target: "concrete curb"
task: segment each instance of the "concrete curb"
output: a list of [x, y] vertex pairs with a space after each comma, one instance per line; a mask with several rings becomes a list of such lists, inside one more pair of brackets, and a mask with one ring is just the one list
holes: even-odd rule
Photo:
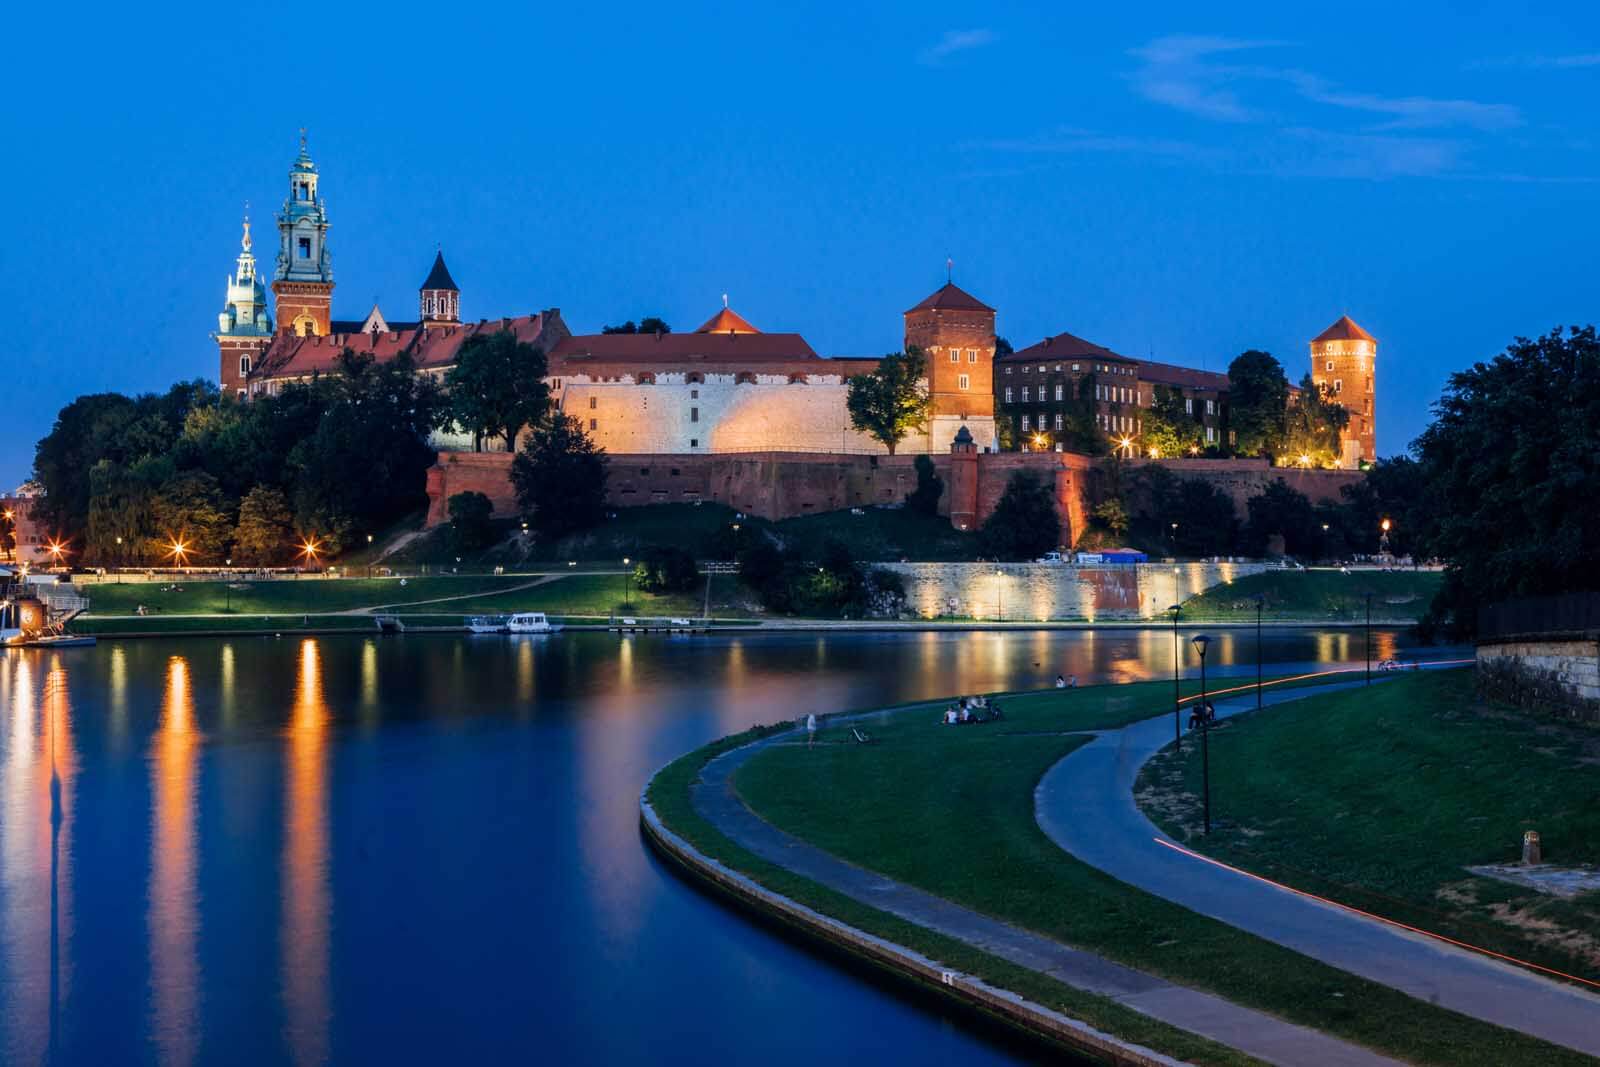
[[700, 852], [665, 826], [648, 799], [648, 783], [640, 797], [640, 826], [651, 846], [687, 873], [727, 897], [837, 951], [862, 959], [922, 988], [997, 1019], [1032, 1036], [1122, 1067], [1175, 1067], [1183, 1062], [1127, 1041], [987, 983], [973, 975], [955, 971], [908, 948], [877, 937], [825, 915], [765, 887]]

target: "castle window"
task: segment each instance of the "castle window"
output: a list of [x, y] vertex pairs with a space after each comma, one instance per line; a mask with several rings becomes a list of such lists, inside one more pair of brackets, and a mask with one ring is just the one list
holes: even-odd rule
[[698, 389], [691, 389], [690, 395], [691, 399], [698, 399], [699, 393]]
[[975, 349], [968, 349], [968, 362], [974, 364], [978, 361], [979, 352]]
[[1030, 417], [1024, 414], [1021, 419], [1021, 430], [1025, 433], [1030, 430]]
[[1206, 415], [1215, 415], [1215, 404], [1214, 400], [1208, 399], [1206, 401]]
[[1012, 372], [1012, 367], [1006, 366], [1003, 372], [1007, 375], [1010, 375]]
[[954, 363], [958, 363], [960, 359], [960, 350], [955, 348], [949, 349], [950, 362]]
[[1010, 404], [1013, 399], [1013, 391], [1011, 387], [1006, 387], [1004, 391], [1004, 402]]
[[1330, 372], [1334, 370], [1334, 361], [1328, 359], [1325, 366], [1326, 371]]
[[699, 447], [699, 439], [690, 439], [690, 447], [695, 448]]
[[298, 256], [301, 258], [310, 258], [311, 242], [309, 236], [303, 236], [298, 238]]
[[597, 430], [597, 419], [591, 418], [589, 421], [589, 429], [593, 431]]
[[1031, 371], [1031, 367], [1025, 364], [1022, 368], [1022, 373], [1028, 373]]
[[1333, 382], [1333, 393], [1337, 395], [1342, 392], [1342, 380], [1336, 379]]
[[700, 372], [690, 372], [687, 377], [687, 382], [691, 384], [704, 384], [704, 375]]
[[964, 374], [958, 376], [958, 389], [964, 391], [970, 389], [970, 379], [968, 375]]
[[698, 407], [691, 407], [690, 414], [690, 419], [691, 423], [697, 423], [699, 420], [699, 414]]
[[1030, 402], [1031, 398], [1031, 387], [1022, 387], [1022, 394], [1021, 398], [1024, 403]]
[[1038, 369], [1039, 373], [1043, 374], [1047, 372], [1047, 366], [1041, 365]]
[[1078, 363], [1074, 363], [1070, 366], [1073, 372], [1079, 372], [1081, 369], [1081, 365]]
[[1193, 414], [1193, 397], [1185, 397], [1184, 401], [1186, 414]]
[[1054, 417], [1054, 429], [1059, 432], [1063, 429], [1063, 415], [1060, 413], [1056, 413]]
[[240, 357], [239, 370], [241, 376], [250, 374], [250, 357], [246, 355]]
[[1057, 402], [1063, 400], [1063, 384], [1057, 383], [1054, 388], [1055, 391], [1054, 398]]
[[590, 410], [595, 410], [597, 407], [597, 397], [591, 396], [589, 399], [589, 406]]

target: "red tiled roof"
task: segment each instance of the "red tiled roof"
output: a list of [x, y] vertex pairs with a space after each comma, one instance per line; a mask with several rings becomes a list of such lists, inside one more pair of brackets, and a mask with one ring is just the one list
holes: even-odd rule
[[630, 363], [675, 363], [687, 361], [738, 364], [820, 359], [801, 335], [790, 333], [695, 333], [686, 334], [608, 334], [571, 336], [558, 343], [550, 353], [552, 360]]
[[910, 309], [907, 313], [928, 309], [961, 309], [993, 312], [995, 310], [951, 283], [947, 284]]
[[1063, 332], [1023, 349], [1017, 350], [1008, 355], [999, 357], [1003, 361], [1026, 362], [1039, 359], [1083, 358], [1098, 358], [1129, 362], [1137, 361], [1069, 333]]
[[1142, 360], [1138, 362], [1140, 380], [1165, 385], [1217, 391], [1228, 391], [1230, 383], [1226, 373], [1219, 373]]
[[760, 334], [758, 330], [736, 313], [725, 306], [719, 312], [698, 328], [695, 332], [701, 334], [714, 333], [737, 334]]
[[[489, 320], [459, 326], [384, 332], [374, 335], [362, 332], [305, 337], [282, 332], [274, 336], [250, 375], [251, 379], [298, 378], [334, 372], [339, 356], [346, 346], [361, 354], [372, 353], [381, 363], [405, 351], [412, 354], [419, 369], [435, 369], [452, 364], [462, 344], [476, 334], [510, 330], [519, 340], [547, 345], [550, 339], [544, 336], [547, 325], [554, 327], [561, 322], [557, 313], [547, 320], [545, 313], [514, 318]], [[564, 335], [564, 326], [554, 331]]]
[[1352, 320], [1348, 315], [1344, 315], [1332, 325], [1314, 338], [1312, 343], [1340, 340], [1354, 340], [1367, 341], [1376, 344], [1376, 339]]

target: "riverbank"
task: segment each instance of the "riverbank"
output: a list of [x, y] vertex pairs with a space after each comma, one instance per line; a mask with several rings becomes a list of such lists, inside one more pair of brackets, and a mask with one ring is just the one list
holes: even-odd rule
[[[1369, 693], [1332, 694], [1259, 716], [1231, 720], [1211, 738], [1210, 773], [1215, 817], [1209, 838], [1199, 835], [1197, 754], [1165, 752], [1146, 765], [1136, 792], [1145, 814], [1176, 840], [1217, 859], [1343, 904], [1572, 975], [1600, 989], [1600, 812], [1591, 801], [1600, 789], [1600, 730], [1533, 716], [1477, 698], [1469, 671], [1408, 675]], [[1540, 834], [1543, 866], [1521, 866], [1523, 835], [1530, 830]]]
[[[825, 729], [815, 749], [749, 736], [687, 756], [654, 781], [649, 795], [668, 824], [720, 861], [786, 896], [815, 890], [789, 872], [771, 883], [772, 862], [757, 861], [700, 816], [691, 797], [703, 768], [728, 747], [757, 746], [731, 778], [738, 795], [779, 832], [964, 909], [1099, 955], [1177, 986], [1211, 992], [1233, 1003], [1413, 1062], [1442, 1064], [1579, 1063], [1578, 1055], [1436, 1007], [1284, 949], [1112, 880], [1065, 854], [1041, 834], [1032, 816], [1032, 787], [1046, 769], [1097, 731], [1149, 715], [1171, 700], [1170, 682], [1007, 697], [1005, 724], [949, 730], [937, 727], [927, 708], [871, 716], [864, 726], [876, 743], [857, 745], [844, 727]], [[1045, 975], [980, 959], [972, 969], [984, 980], [1049, 1005], [1061, 994]], [[1099, 1014], [1125, 1005], [1083, 1000], [1081, 991], [1068, 1013], [1124, 1035], [1120, 1019]], [[901, 921], [901, 944], [940, 959], [925, 929]], [[1141, 1043], [1170, 1053], [1170, 1035], [1141, 1033]], [[1174, 1053], [1199, 1062], [1224, 1062], [1213, 1049]], [[847, 922], [849, 918], [803, 895], [800, 902]]]

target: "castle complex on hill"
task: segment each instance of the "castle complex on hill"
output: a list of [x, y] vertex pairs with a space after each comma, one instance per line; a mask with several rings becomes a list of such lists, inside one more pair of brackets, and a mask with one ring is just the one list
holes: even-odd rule
[[[284, 384], [331, 372], [346, 347], [385, 360], [407, 352], [421, 373], [443, 375], [465, 341], [478, 333], [505, 331], [546, 351], [552, 399], [613, 456], [793, 453], [878, 456], [887, 449], [851, 426], [846, 407], [847, 381], [876, 367], [876, 360], [820, 357], [799, 333], [764, 333], [725, 305], [692, 333], [571, 334], [556, 307], [518, 316], [463, 322], [458, 289], [440, 251], [420, 289], [415, 320], [390, 321], [376, 304], [361, 320], [332, 319], [333, 276], [326, 207], [304, 137], [289, 173], [289, 194], [276, 220], [279, 238], [271, 289], [275, 316], [256, 266], [248, 217], [217, 333], [222, 389], [241, 398], [277, 392]], [[1123, 356], [1065, 332], [997, 358], [996, 310], [949, 282], [902, 314], [904, 344], [924, 352], [931, 415], [925, 428], [899, 442], [898, 453], [949, 455], [958, 440], [975, 452], [997, 452], [1005, 440], [1022, 450], [1063, 451], [1056, 437], [1092, 390], [1096, 424], [1125, 454], [1141, 454], [1142, 411], [1155, 404], [1158, 388], [1179, 395], [1210, 447], [1228, 444], [1228, 377], [1220, 374]], [[1340, 464], [1350, 469], [1374, 458], [1376, 340], [1345, 316], [1311, 342], [1312, 381], [1351, 411]], [[472, 449], [469, 434], [437, 434], [435, 444], [446, 452]]]

